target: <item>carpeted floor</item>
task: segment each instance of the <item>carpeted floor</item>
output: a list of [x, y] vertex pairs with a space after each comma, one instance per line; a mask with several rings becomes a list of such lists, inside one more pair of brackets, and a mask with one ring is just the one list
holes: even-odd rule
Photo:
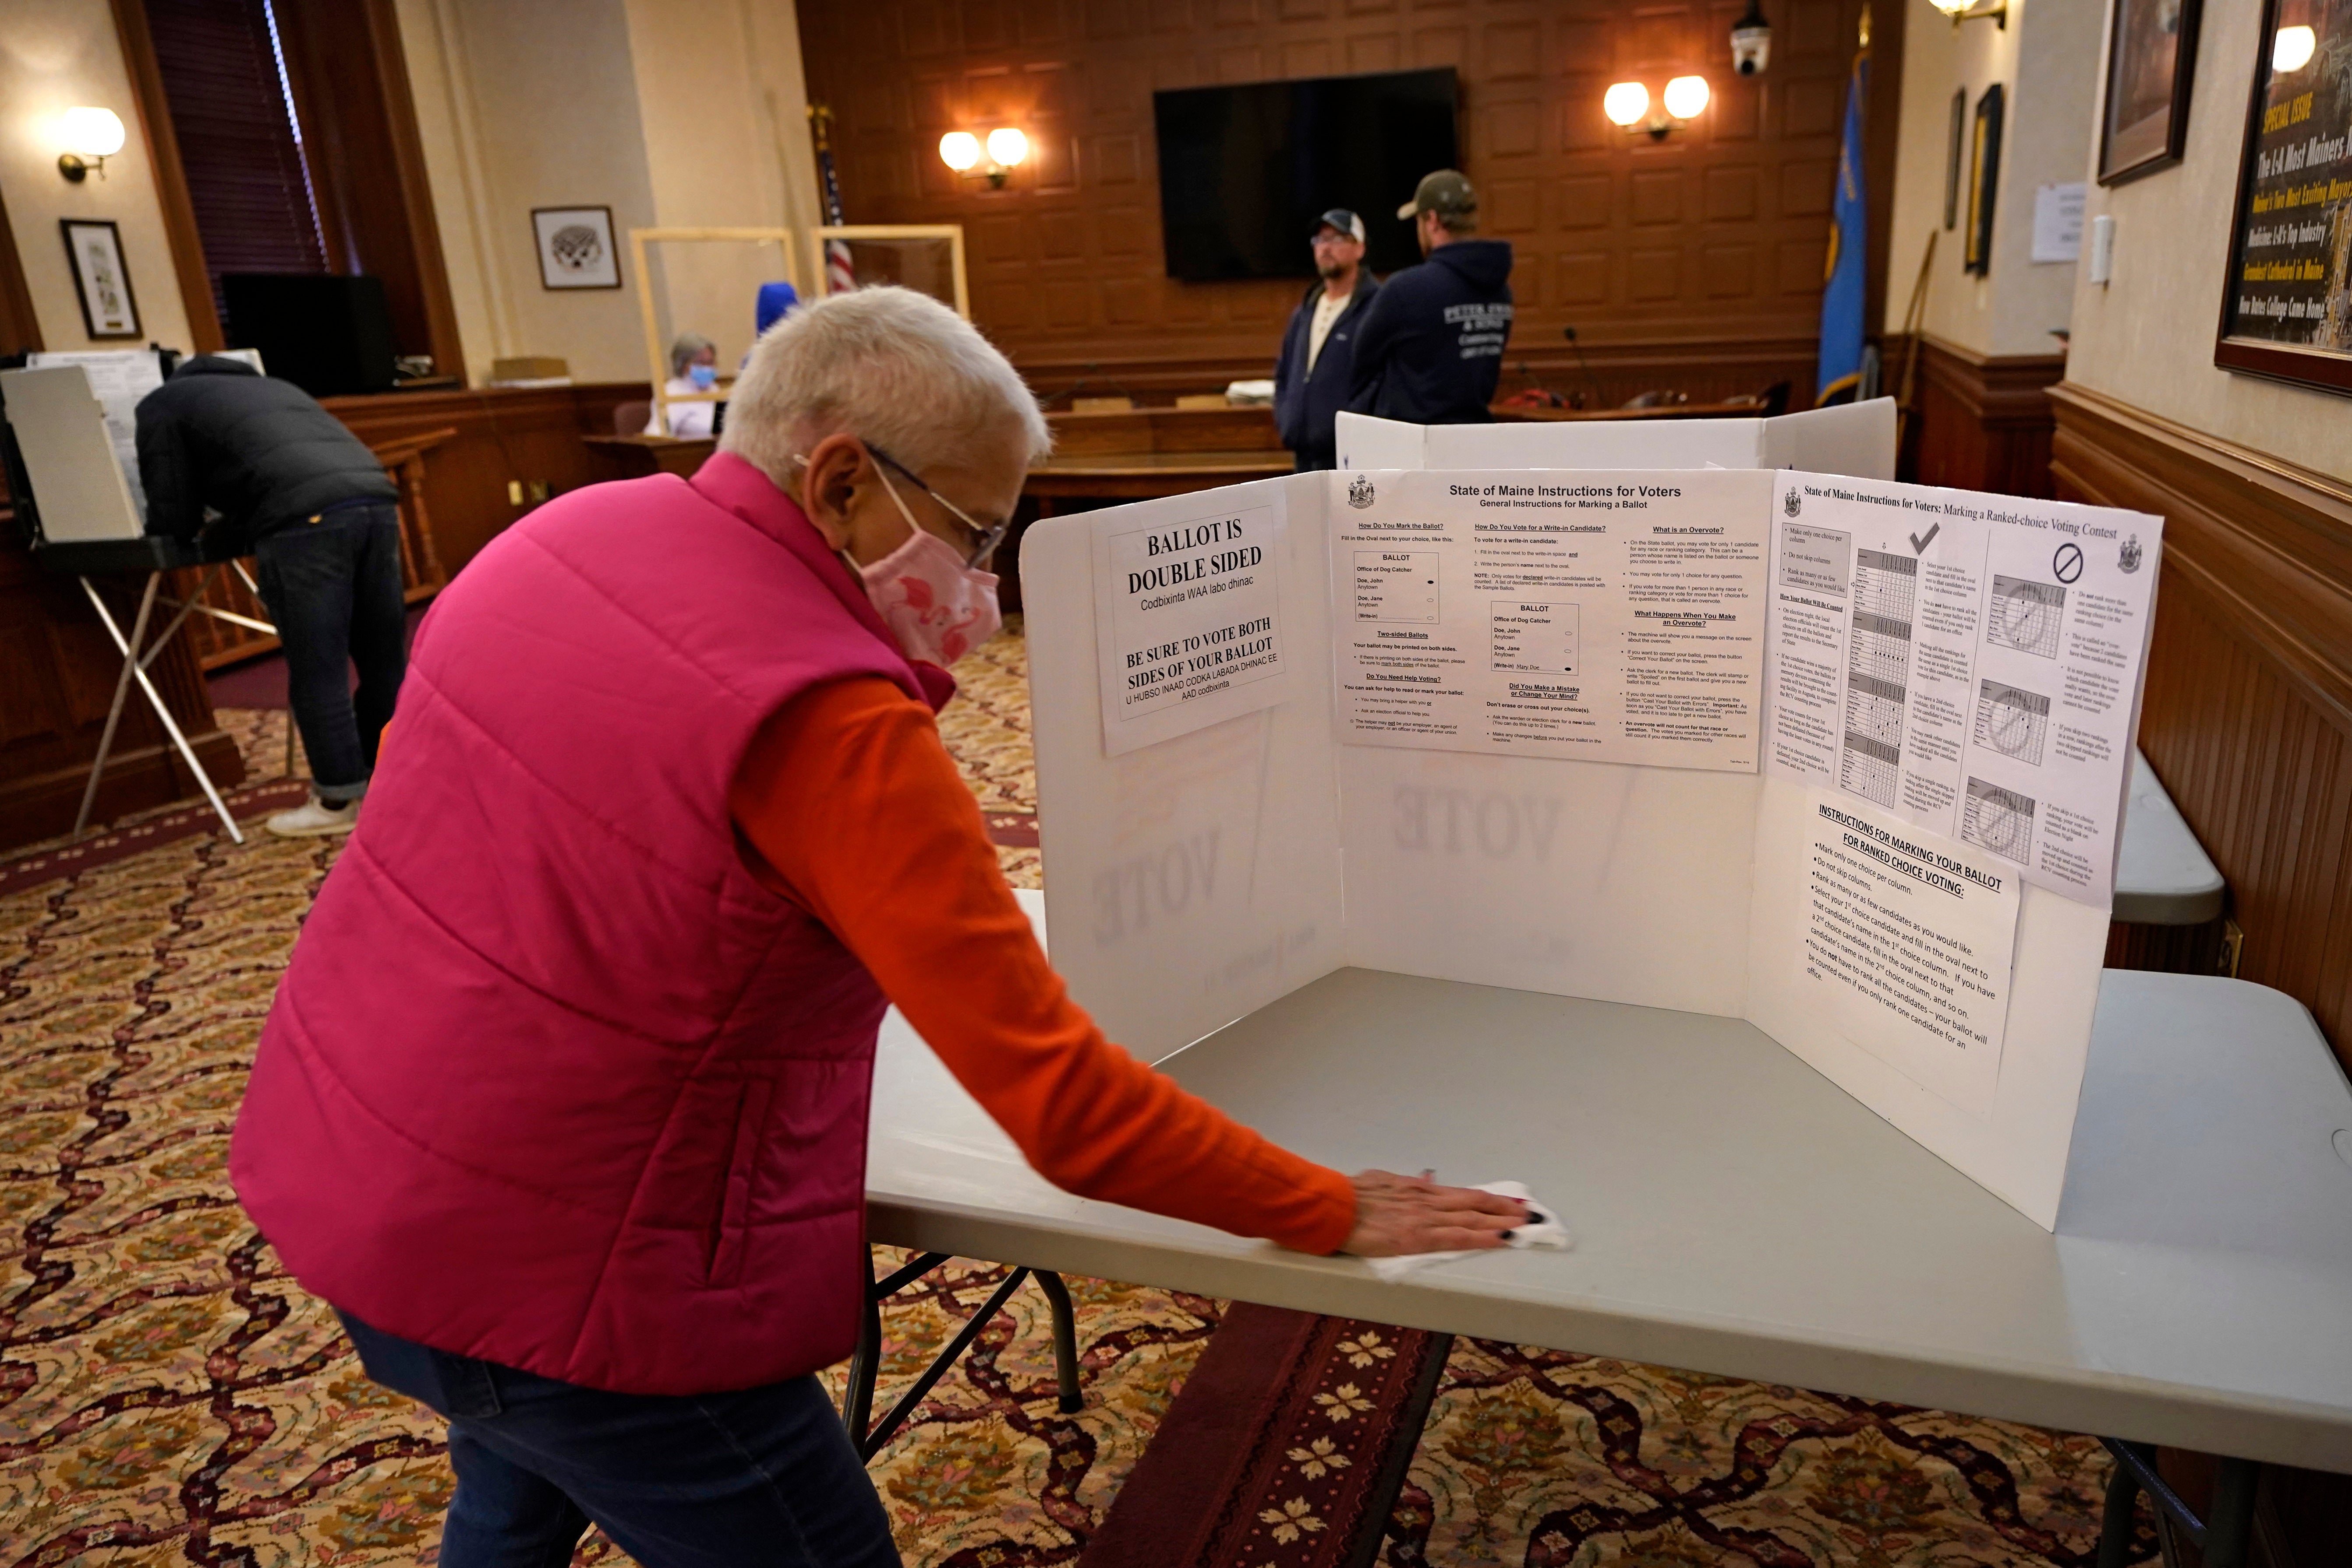
[[[273, 986], [336, 845], [198, 832], [0, 895], [0, 1564], [353, 1565], [428, 1561], [450, 1485], [436, 1420], [366, 1383], [326, 1310], [295, 1288], [233, 1203], [222, 1163], [245, 1072]], [[2107, 1461], [2091, 1438], [1532, 1349], [1464, 1341], [1456, 1346], [1382, 1559], [1396, 1565], [1522, 1563], [1548, 1568], [2021, 1568], [2089, 1563]], [[1043, 1298], [1024, 1289], [873, 1470], [909, 1564], [998, 1568], [1073, 1562], [1215, 1325], [1218, 1302], [1074, 1278], [1088, 1403], [1080, 1415], [1058, 1415]], [[1034, 812], [1022, 645], [1016, 630], [962, 670], [966, 695], [941, 725], [983, 805]], [[892, 1308], [881, 1396], [886, 1405], [1002, 1274], [974, 1263], [943, 1271]], [[261, 780], [284, 770], [283, 714], [227, 714]], [[1036, 850], [1000, 848], [1013, 881], [1039, 885]], [[592, 1537], [583, 1562], [616, 1556]]]

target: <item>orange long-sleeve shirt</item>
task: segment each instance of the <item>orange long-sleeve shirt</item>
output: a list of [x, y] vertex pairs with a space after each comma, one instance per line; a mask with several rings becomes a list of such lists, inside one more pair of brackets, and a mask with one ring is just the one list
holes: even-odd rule
[[1356, 1201], [1348, 1178], [1272, 1144], [1113, 1045], [1069, 997], [1003, 878], [977, 807], [940, 741], [929, 711], [887, 679], [861, 677], [806, 691], [762, 724], [731, 783], [730, 809], [752, 874], [822, 921], [863, 963], [955, 1077], [1006, 1131], [1036, 1170], [1066, 1190], [1324, 1254], [1338, 1249], [1353, 1226]]

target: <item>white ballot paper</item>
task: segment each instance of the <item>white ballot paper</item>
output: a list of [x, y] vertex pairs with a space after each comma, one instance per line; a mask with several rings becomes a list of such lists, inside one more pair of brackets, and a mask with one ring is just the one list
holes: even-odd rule
[[1113, 756], [1274, 704], [1286, 694], [1278, 580], [1286, 499], [1276, 489], [1238, 505], [1217, 492], [1178, 498], [1158, 507], [1138, 508], [1134, 525], [1096, 536], [1094, 552], [1097, 588], [1094, 596], [1106, 754]]
[[1804, 796], [1809, 816], [1801, 990], [1847, 1039], [1944, 1100], [1978, 1116], [1989, 1111], [1995, 1093], [2007, 1016], [2020, 896], [2012, 867], [1845, 797], [1813, 789]]
[[163, 384], [160, 358], [154, 350], [37, 352], [26, 355], [27, 368], [80, 365], [103, 411], [110, 438], [140, 517], [145, 518], [146, 500], [142, 484], [135, 439], [135, 409], [141, 399]]
[[1466, 470], [1353, 474], [1344, 480], [1345, 506], [1334, 509], [1329, 558], [1342, 739], [1360, 744], [1738, 771], [1757, 767], [1765, 629], [1769, 475], [1762, 471], [1654, 472]]
[[2017, 866], [2026, 880], [2095, 905], [2108, 903], [2137, 712], [2138, 678], [2151, 626], [2160, 518], [2054, 502], [1783, 472], [1776, 478], [1764, 771], [1867, 802]]

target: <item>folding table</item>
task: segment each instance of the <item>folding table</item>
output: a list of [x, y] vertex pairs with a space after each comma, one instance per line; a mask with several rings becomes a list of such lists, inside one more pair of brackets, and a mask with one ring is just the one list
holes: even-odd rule
[[[2311, 1468], [2352, 1468], [2352, 1089], [2306, 1010], [2279, 992], [2224, 978], [2105, 971], [2060, 1223], [2053, 1236], [1920, 1147], [1745, 1021], [1342, 969], [1161, 1060], [1178, 1081], [1290, 1148], [1340, 1168], [1437, 1169], [1443, 1180], [1521, 1179], [1559, 1207], [1579, 1239], [1568, 1253], [1498, 1252], [1383, 1283], [1360, 1260], [1315, 1258], [1057, 1191], [1038, 1176], [895, 1013], [882, 1034], [869, 1157], [867, 1214], [873, 1241], [1452, 1333], [1538, 1344]], [[2229, 1488], [2208, 1536], [2208, 1563], [2224, 1563], [2247, 1526]], [[2137, 1479], [2121, 1476], [2108, 1538], [2119, 1563]], [[2250, 1501], [2252, 1467], [2233, 1473]]]

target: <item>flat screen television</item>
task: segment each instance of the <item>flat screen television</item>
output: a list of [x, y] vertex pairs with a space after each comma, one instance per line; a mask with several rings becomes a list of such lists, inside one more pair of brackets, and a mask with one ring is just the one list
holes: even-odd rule
[[1314, 276], [1309, 243], [1318, 216], [1332, 207], [1350, 207], [1366, 220], [1369, 266], [1381, 274], [1421, 260], [1412, 226], [1392, 216], [1425, 173], [1458, 165], [1456, 74], [1442, 68], [1157, 91], [1154, 105], [1167, 275], [1187, 281]]
[[387, 391], [394, 386], [396, 346], [385, 292], [380, 278], [364, 275], [232, 273], [221, 277], [231, 345], [258, 350], [270, 374], [288, 380], [317, 397]]

